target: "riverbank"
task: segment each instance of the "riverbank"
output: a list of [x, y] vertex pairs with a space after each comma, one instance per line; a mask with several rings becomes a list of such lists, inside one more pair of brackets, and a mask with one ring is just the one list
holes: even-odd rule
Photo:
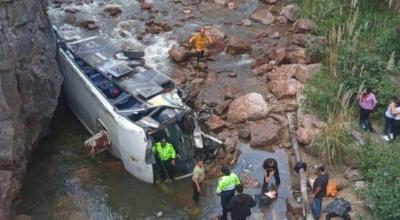
[[[398, 213], [400, 201], [392, 192], [397, 190], [398, 166], [394, 161], [399, 153], [398, 143], [387, 144], [380, 137], [382, 130], [383, 116], [391, 97], [400, 93], [397, 85], [399, 81], [399, 73], [398, 50], [400, 46], [399, 35], [397, 30], [400, 20], [396, 12], [388, 8], [389, 2], [395, 3], [391, 7], [396, 7], [395, 1], [346, 1], [337, 0], [333, 1], [302, 1], [302, 16], [313, 19], [318, 25], [318, 33], [327, 36], [330, 46], [326, 53], [323, 71], [315, 76], [306, 88], [306, 93], [310, 110], [328, 121], [328, 130], [316, 141], [318, 146], [322, 144], [326, 148], [316, 148], [314, 153], [333, 166], [340, 167], [352, 166], [359, 167], [359, 175], [352, 183], [353, 187], [364, 200], [359, 202], [371, 213], [373, 219], [399, 219]], [[362, 87], [372, 87], [377, 95], [378, 105], [372, 115], [377, 134], [364, 133], [358, 127], [358, 109], [355, 97]]]

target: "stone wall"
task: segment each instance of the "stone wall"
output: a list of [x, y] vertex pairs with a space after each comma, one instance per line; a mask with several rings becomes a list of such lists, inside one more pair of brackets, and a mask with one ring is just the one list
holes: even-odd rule
[[16, 214], [12, 211], [14, 206], [18, 205], [18, 196], [21, 186], [21, 182], [26, 172], [27, 164], [31, 154], [34, 144], [47, 128], [50, 122], [57, 103], [62, 80], [55, 58], [56, 47], [55, 40], [46, 11], [46, 0], [0, 0], [0, 219], [7, 219]]

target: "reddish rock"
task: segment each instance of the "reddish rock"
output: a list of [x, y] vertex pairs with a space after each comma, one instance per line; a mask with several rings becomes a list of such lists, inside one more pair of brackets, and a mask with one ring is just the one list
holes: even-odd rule
[[237, 98], [230, 104], [228, 112], [228, 120], [235, 123], [243, 122], [247, 120], [255, 120], [260, 119], [266, 117], [269, 111], [269, 108], [262, 95], [257, 93], [251, 93]]
[[265, 146], [276, 143], [279, 139], [279, 135], [281, 128], [281, 127], [276, 121], [271, 118], [267, 118], [262, 120], [256, 121], [251, 124], [250, 123], [251, 137], [250, 146], [254, 148], [264, 147]]
[[185, 71], [180, 69], [176, 69], [176, 71], [175, 69], [171, 76], [171, 80], [172, 78], [177, 84], [182, 85], [187, 81], [187, 73], [185, 73], [189, 70]]
[[255, 75], [261, 75], [267, 72], [272, 70], [273, 69], [273, 65], [272, 65], [268, 63], [261, 65], [253, 69], [252, 72]]
[[278, 99], [291, 98], [296, 96], [297, 90], [297, 81], [292, 79], [287, 79], [289, 80], [274, 80], [268, 83], [268, 86], [271, 91], [276, 97]]
[[213, 114], [207, 119], [206, 123], [209, 129], [212, 131], [219, 129], [225, 126], [225, 124], [224, 120], [223, 120], [218, 116], [214, 114]]
[[187, 61], [192, 55], [191, 51], [188, 48], [184, 47], [173, 47], [169, 52], [170, 57], [175, 61], [179, 63], [182, 62]]
[[214, 110], [217, 115], [221, 115], [229, 106], [232, 101], [231, 99], [227, 100], [226, 100], [219, 104], [214, 108]]
[[148, 22], [146, 22], [146, 25], [145, 32], [152, 34], [158, 34], [162, 32], [167, 32], [172, 30], [172, 27], [166, 22], [156, 22], [152, 20]]
[[113, 17], [120, 15], [122, 12], [122, 10], [121, 10], [119, 5], [109, 5], [104, 8], [104, 12], [107, 13]]
[[299, 71], [305, 71], [305, 69], [303, 65], [290, 64], [288, 65], [282, 65], [274, 70], [270, 72], [267, 73], [266, 76], [268, 80], [285, 80], [290, 78], [294, 75]]
[[267, 55], [270, 60], [276, 60], [274, 61], [278, 64], [280, 64], [285, 62], [286, 54], [286, 48], [276, 48], [274, 49], [267, 54], [269, 55]]
[[251, 52], [251, 48], [252, 50], [250, 43], [244, 41], [238, 38], [234, 37], [233, 37], [231, 38], [230, 38], [228, 43], [227, 45], [226, 54], [237, 55]]
[[316, 116], [311, 116], [313, 115], [306, 114], [302, 118], [297, 131], [296, 132], [297, 141], [302, 144], [306, 145], [311, 143], [316, 136], [321, 133], [326, 126], [325, 122], [319, 120]]
[[315, 32], [315, 31], [317, 27], [316, 23], [311, 20], [307, 19], [298, 19], [293, 25], [294, 32], [297, 33]]
[[212, 54], [217, 54], [225, 50], [226, 46], [225, 39], [226, 36], [224, 32], [223, 32], [219, 29], [215, 27], [210, 27], [212, 28], [206, 29], [206, 33], [211, 39], [213, 41], [212, 46], [213, 47], [209, 48], [209, 53]]
[[296, 71], [296, 73], [294, 75], [295, 78], [303, 83], [306, 83], [315, 73], [319, 72], [321, 68], [321, 64], [319, 63], [317, 64], [312, 64], [305, 66], [303, 67], [305, 68], [299, 68], [299, 71]]
[[275, 18], [272, 14], [268, 9], [257, 9], [251, 16], [252, 19], [263, 24], [268, 25], [273, 23], [275, 19]]
[[282, 8], [282, 10], [280, 14], [281, 15], [285, 17], [292, 22], [296, 21], [299, 17], [300, 13], [300, 7], [296, 4], [291, 4]]
[[256, 188], [261, 186], [261, 185], [257, 178], [249, 173], [247, 172], [241, 172], [239, 176], [240, 177], [240, 181], [244, 188]]
[[287, 53], [287, 57], [290, 63], [295, 64], [305, 64], [310, 63], [310, 59], [307, 54], [306, 51], [306, 49], [301, 47], [294, 47], [296, 48], [291, 48], [289, 52]]

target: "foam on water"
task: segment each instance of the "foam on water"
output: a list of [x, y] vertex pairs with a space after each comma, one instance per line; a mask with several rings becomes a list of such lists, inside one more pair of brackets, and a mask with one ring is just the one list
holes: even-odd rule
[[175, 45], [177, 44], [177, 42], [173, 40], [168, 40], [167, 34], [163, 34], [165, 35], [159, 35], [154, 37], [151, 44], [146, 46], [145, 51], [145, 61], [147, 65], [165, 73], [170, 72], [170, 63], [168, 51]]

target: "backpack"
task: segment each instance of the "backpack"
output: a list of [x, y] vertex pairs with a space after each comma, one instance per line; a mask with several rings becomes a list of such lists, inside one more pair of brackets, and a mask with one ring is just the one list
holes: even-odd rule
[[349, 216], [347, 212], [351, 210], [351, 204], [347, 201], [342, 198], [337, 198], [329, 204], [325, 210], [328, 214], [326, 215], [334, 217], [335, 216], [344, 218], [348, 218]]

